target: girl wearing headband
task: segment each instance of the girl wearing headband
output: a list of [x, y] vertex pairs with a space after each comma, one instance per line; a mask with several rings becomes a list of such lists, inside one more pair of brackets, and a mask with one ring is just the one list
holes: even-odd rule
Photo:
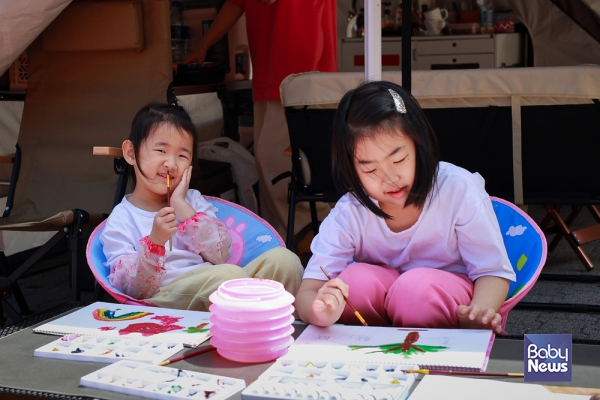
[[[497, 220], [481, 176], [440, 160], [436, 136], [416, 100], [399, 86], [390, 82], [368, 82], [346, 93], [340, 101], [334, 122], [332, 162], [334, 179], [347, 191], [321, 225], [319, 233], [311, 243], [312, 257], [307, 266], [296, 300], [297, 313], [305, 322], [320, 326], [327, 326], [334, 323], [355, 324], [360, 323], [344, 300], [345, 295], [369, 324], [378, 326], [493, 329], [497, 333], [502, 332], [502, 318], [498, 311], [515, 276], [507, 255]], [[333, 279], [327, 280], [321, 269], [322, 265]]]

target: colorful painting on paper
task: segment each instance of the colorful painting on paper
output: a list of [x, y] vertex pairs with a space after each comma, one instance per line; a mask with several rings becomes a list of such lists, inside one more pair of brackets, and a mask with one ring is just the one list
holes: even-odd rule
[[158, 340], [177, 342], [190, 347], [195, 347], [210, 337], [210, 324], [209, 319], [210, 313], [197, 311], [168, 309], [156, 307], [96, 302], [34, 329], [34, 332], [60, 335], [75, 334], [111, 338], [152, 338]]
[[485, 370], [494, 337], [492, 330], [434, 329], [426, 329], [338, 325], [332, 325], [324, 328], [309, 325], [290, 347], [285, 358], [291, 360], [348, 362], [369, 363], [390, 363], [418, 365], [424, 368], [463, 368], [471, 370]]

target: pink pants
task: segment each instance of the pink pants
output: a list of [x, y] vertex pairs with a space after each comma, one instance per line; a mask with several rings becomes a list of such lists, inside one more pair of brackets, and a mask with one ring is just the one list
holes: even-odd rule
[[[338, 277], [350, 286], [348, 299], [360, 313], [369, 325], [378, 326], [413, 327], [446, 328], [458, 328], [458, 319], [456, 313], [457, 306], [470, 304], [473, 293], [473, 282], [465, 275], [457, 274], [431, 268], [419, 268], [410, 270], [401, 274], [396, 270], [388, 266], [381, 266], [362, 263], [352, 263]], [[347, 305], [338, 323], [351, 324], [361, 324]]]

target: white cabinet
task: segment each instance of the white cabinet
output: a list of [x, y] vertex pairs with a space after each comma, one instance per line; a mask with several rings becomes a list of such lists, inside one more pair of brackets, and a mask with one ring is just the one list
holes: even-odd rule
[[[340, 72], [349, 72], [364, 71], [364, 65], [365, 61], [364, 52], [364, 40], [355, 38], [343, 39], [340, 51]], [[382, 40], [382, 71], [401, 70], [402, 50], [401, 38], [397, 37], [384, 37]]]
[[[437, 36], [433, 37], [411, 37], [411, 64], [413, 70], [488, 68], [522, 65], [523, 59], [522, 42], [521, 33], [508, 33], [506, 34]], [[357, 71], [364, 71], [364, 39], [346, 38], [342, 41], [340, 52], [340, 71], [344, 72]], [[382, 70], [401, 70], [401, 52], [402, 46], [400, 37], [383, 37], [382, 42]]]
[[460, 36], [446, 36], [415, 38], [415, 49], [413, 53], [413, 68], [419, 70], [473, 68], [492, 68], [494, 65], [494, 39], [493, 35], [464, 35]]

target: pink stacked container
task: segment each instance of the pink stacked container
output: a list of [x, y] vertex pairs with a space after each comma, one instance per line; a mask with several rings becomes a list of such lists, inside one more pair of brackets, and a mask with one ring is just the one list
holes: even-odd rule
[[244, 278], [224, 282], [209, 298], [212, 303], [209, 309], [212, 313], [210, 320], [213, 324], [209, 330], [213, 335], [211, 342], [221, 356], [237, 362], [252, 363], [271, 361], [286, 354], [288, 348], [294, 341], [292, 335], [294, 328], [293, 306], [294, 296], [285, 290], [282, 284], [273, 280], [250, 278]]

